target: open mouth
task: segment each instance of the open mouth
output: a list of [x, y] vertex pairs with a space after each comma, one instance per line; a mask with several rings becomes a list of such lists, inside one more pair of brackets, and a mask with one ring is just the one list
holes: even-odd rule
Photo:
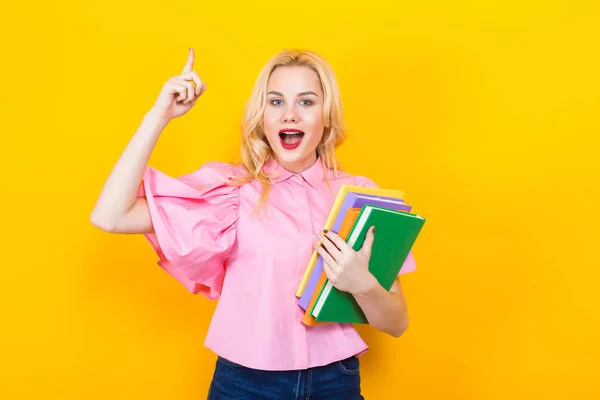
[[291, 150], [297, 148], [300, 144], [304, 135], [304, 132], [297, 130], [282, 130], [279, 134], [281, 145], [286, 149]]

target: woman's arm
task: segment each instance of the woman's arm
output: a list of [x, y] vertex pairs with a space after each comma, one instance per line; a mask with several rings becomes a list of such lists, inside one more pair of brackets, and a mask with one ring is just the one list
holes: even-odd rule
[[364, 313], [370, 325], [379, 330], [387, 333], [394, 337], [400, 337], [408, 327], [409, 321], [405, 298], [398, 277], [389, 291], [385, 290], [375, 279], [374, 284], [363, 293], [353, 293], [354, 297]]
[[185, 114], [195, 105], [198, 98], [205, 90], [206, 86], [193, 69], [194, 59], [194, 51], [190, 48], [187, 61], [180, 75], [171, 78], [165, 83], [152, 108], [145, 116], [140, 126], [115, 165], [107, 179], [91, 214], [91, 220], [92, 224], [106, 231], [116, 233], [152, 233], [153, 229], [151, 218], [146, 199], [138, 197], [139, 190], [148, 161], [161, 133], [170, 121]]
[[105, 231], [115, 233], [143, 233], [152, 231], [152, 226], [146, 200], [138, 197], [139, 189], [147, 163], [161, 133], [168, 123], [150, 111], [144, 118], [140, 126], [123, 152], [107, 179], [91, 214], [91, 221], [93, 225]]

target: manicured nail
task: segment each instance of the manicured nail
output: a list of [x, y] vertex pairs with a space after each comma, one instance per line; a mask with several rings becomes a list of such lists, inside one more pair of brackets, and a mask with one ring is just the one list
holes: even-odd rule
[[329, 230], [325, 229], [324, 228], [323, 233], [325, 233], [325, 234], [329, 232]]

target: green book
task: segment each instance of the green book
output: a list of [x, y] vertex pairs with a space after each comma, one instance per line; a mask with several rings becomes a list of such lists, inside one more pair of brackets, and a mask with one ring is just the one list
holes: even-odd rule
[[[375, 238], [373, 243], [369, 265], [369, 270], [386, 290], [390, 289], [420, 232], [425, 222], [424, 218], [416, 214], [364, 204], [348, 236], [347, 242], [356, 252], [362, 247], [368, 230], [371, 226], [375, 226]], [[338, 290], [327, 279], [311, 312], [317, 321], [361, 324], [368, 323], [367, 319], [353, 296], [349, 293]]]

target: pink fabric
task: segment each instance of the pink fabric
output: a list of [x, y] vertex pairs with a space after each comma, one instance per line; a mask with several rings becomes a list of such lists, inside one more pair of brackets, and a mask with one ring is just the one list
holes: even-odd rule
[[[351, 324], [320, 324], [309, 328], [300, 322], [304, 311], [297, 305], [295, 293], [313, 249], [314, 234], [322, 229], [339, 187], [344, 183], [375, 187], [375, 183], [365, 177], [340, 172], [336, 178], [332, 170], [327, 172], [332, 191], [325, 182], [321, 159], [301, 174], [290, 173], [272, 160], [265, 167], [265, 172], [277, 172], [270, 194], [266, 217], [258, 218], [251, 214], [262, 190], [256, 180], [241, 186], [231, 186], [226, 183], [225, 170], [237, 174], [244, 172], [224, 163], [210, 161], [194, 172], [175, 179], [147, 166], [139, 195], [147, 198], [155, 233], [145, 235], [158, 255], [158, 264], [185, 286], [189, 292], [219, 300], [205, 340], [205, 345], [217, 354], [247, 367], [268, 370], [292, 370], [324, 365], [350, 356], [362, 354], [369, 348]], [[405, 273], [415, 270], [416, 266], [411, 251], [401, 271]]]

